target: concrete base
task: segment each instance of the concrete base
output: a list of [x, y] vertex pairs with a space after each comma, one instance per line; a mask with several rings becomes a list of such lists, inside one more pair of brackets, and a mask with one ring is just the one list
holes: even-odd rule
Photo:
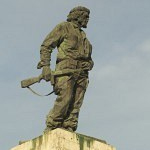
[[104, 141], [90, 137], [83, 135], [77, 133], [71, 132], [61, 129], [58, 128], [58, 129], [53, 130], [46, 133], [32, 140], [26, 141], [23, 143], [11, 149], [12, 150], [116, 150], [114, 147], [108, 144]]

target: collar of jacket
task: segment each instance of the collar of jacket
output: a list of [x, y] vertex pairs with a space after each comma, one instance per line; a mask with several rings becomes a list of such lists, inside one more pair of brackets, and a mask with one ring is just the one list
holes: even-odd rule
[[76, 23], [72, 22], [70, 23], [75, 27], [73, 28], [77, 28], [81, 29]]

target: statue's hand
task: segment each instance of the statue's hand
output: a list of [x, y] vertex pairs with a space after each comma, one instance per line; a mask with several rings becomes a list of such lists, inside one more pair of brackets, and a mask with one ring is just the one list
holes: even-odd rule
[[51, 77], [51, 70], [49, 66], [43, 66], [42, 75], [43, 75], [43, 79], [47, 80], [45, 81], [50, 81]]
[[91, 70], [93, 66], [92, 66], [90, 62], [82, 62], [82, 68], [83, 70], [87, 70], [87, 71]]

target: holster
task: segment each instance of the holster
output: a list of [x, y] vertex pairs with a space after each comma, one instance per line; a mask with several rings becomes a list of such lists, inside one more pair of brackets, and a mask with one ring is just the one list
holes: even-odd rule
[[66, 60], [57, 61], [56, 66], [56, 70], [70, 69], [77, 69], [78, 61], [79, 60], [69, 59], [64, 59]]
[[89, 60], [80, 60], [70, 59], [67, 59], [63, 60], [59, 61], [61, 60], [58, 61], [57, 59], [56, 64], [56, 70], [69, 69], [85, 69], [83, 68], [82, 67], [82, 63], [85, 62], [89, 62], [90, 64]]

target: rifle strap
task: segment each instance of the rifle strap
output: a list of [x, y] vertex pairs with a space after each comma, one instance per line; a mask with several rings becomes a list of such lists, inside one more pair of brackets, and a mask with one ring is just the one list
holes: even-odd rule
[[33, 93], [38, 96], [44, 97], [42, 96], [48, 96], [52, 94], [53, 92], [54, 94], [54, 90], [49, 93], [45, 95], [42, 95], [36, 92], [31, 88], [28, 86], [27, 88]]
[[[45, 95], [42, 95], [34, 91], [31, 87], [27, 86], [28, 89], [33, 93], [38, 96], [45, 97], [43, 96], [48, 96], [55, 92], [54, 90], [49, 93]], [[74, 79], [77, 80], [81, 72], [79, 72], [75, 74]], [[73, 76], [69, 76], [71, 77], [66, 81], [64, 82], [59, 86], [63, 86], [64, 84], [65, 83], [71, 79], [73, 78]]]
[[[31, 87], [27, 86], [27, 87], [30, 91], [36, 95], [41, 97], [48, 96], [55, 92], [54, 90], [49, 93], [45, 95], [40, 94], [33, 90]], [[71, 76], [67, 81], [63, 82], [60, 86], [63, 86], [65, 82], [66, 82], [72, 78]]]

